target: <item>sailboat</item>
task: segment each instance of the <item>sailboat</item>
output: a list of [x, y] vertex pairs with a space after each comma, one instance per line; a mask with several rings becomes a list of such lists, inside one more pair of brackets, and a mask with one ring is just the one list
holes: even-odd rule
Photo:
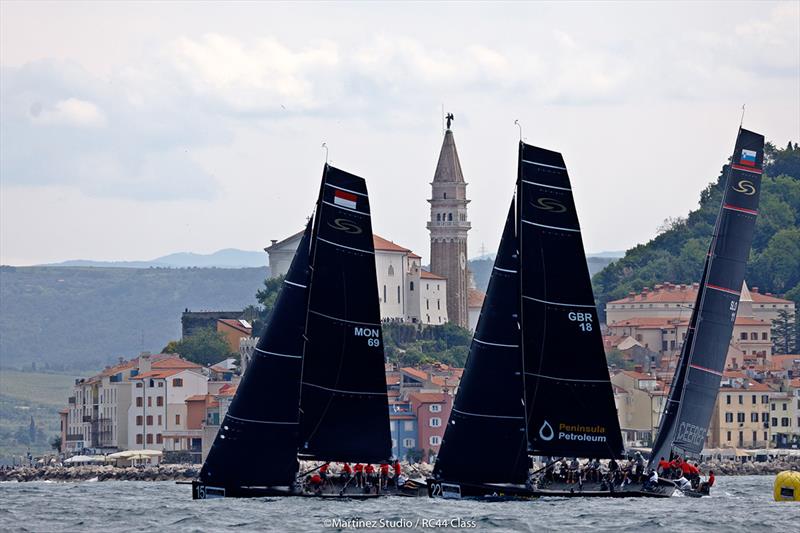
[[[476, 331], [472, 341], [466, 367], [428, 488], [430, 496], [527, 498], [542, 495], [616, 496], [621, 492], [588, 485], [557, 486], [529, 477], [530, 456], [601, 458], [620, 458], [624, 451], [578, 219], [565, 163], [562, 154], [520, 142], [515, 199], [510, 207]], [[643, 495], [663, 495], [661, 489]]]
[[723, 195], [706, 259], [695, 303], [668, 399], [662, 414], [650, 461], [650, 468], [656, 468], [660, 459], [696, 457], [702, 452], [725, 364], [728, 349], [737, 313], [747, 260], [749, 255], [758, 211], [764, 150], [764, 136], [740, 127], [731, 160], [726, 173]]
[[391, 459], [391, 444], [381, 328], [369, 203], [365, 180], [326, 164], [313, 218], [308, 222], [269, 321], [256, 346], [252, 363], [244, 375], [193, 488], [193, 498], [277, 496], [303, 494], [298, 485], [299, 460], [378, 463]]

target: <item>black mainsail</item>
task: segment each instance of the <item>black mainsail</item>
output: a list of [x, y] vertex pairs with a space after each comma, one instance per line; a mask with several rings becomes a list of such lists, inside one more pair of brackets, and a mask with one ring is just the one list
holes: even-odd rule
[[523, 358], [530, 453], [538, 455], [605, 458], [620, 457], [624, 450], [602, 341], [601, 332], [567, 169], [560, 153], [520, 143], [518, 170], [518, 208], [520, 224], [521, 315]]
[[297, 453], [299, 429], [298, 402], [299, 398], [304, 332], [308, 295], [307, 288], [310, 276], [309, 259], [312, 225], [309, 220], [278, 297], [271, 318], [261, 335], [250, 364], [241, 381], [200, 473], [200, 482], [219, 487], [264, 486], [288, 486], [294, 483], [297, 470]]
[[759, 134], [740, 128], [731, 162], [727, 170], [723, 196], [690, 323], [671, 391], [661, 419], [650, 462], [653, 467], [661, 457], [669, 458], [673, 452], [683, 455], [697, 455], [702, 451], [711, 415], [717, 396], [727, 353], [737, 313], [740, 294], [757, 216], [763, 164], [764, 136]]
[[515, 219], [515, 207], [512, 203], [507, 219], [463, 375], [433, 472], [435, 478], [470, 483], [525, 483], [528, 466], [519, 324], [519, 258]]
[[382, 462], [392, 457], [381, 328], [369, 203], [365, 180], [326, 164], [313, 219], [307, 225], [268, 324], [262, 334], [251, 363], [240, 384], [193, 489], [195, 499], [211, 495], [250, 496], [293, 493], [265, 490], [274, 487], [294, 487], [298, 470], [298, 457], [331, 461]]
[[320, 201], [316, 216], [316, 230], [312, 248], [312, 278], [310, 288], [300, 407], [301, 411], [300, 454], [305, 457], [323, 460], [381, 462], [391, 458], [391, 442], [380, 317], [369, 203], [365, 180], [327, 165], [320, 196]]

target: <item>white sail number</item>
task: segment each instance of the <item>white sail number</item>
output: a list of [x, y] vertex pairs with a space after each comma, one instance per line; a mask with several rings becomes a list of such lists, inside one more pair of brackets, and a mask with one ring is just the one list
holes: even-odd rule
[[367, 345], [371, 347], [376, 347], [380, 346], [380, 329], [371, 328], [355, 327], [354, 330], [354, 335], [358, 337], [367, 337]]
[[734, 323], [736, 318], [737, 311], [738, 305], [738, 301], [731, 301], [730, 305], [731, 317], [731, 322]]
[[577, 322], [580, 329], [584, 332], [588, 332], [592, 331], [593, 327], [593, 317], [591, 313], [577, 312], [568, 312], [568, 318], [570, 321]]

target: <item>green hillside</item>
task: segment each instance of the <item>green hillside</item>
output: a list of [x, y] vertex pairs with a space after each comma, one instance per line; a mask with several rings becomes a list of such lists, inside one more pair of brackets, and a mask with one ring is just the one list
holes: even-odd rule
[[145, 269], [73, 267], [5, 267], [0, 267], [0, 364], [4, 367], [20, 367], [35, 364], [38, 369], [79, 369], [95, 370], [120, 356], [135, 355], [144, 350], [157, 352], [171, 340], [180, 338], [182, 313], [185, 308], [193, 310], [239, 310], [256, 303], [255, 294], [267, 273], [266, 268], [226, 269], [203, 268], [173, 269], [150, 268]]
[[[593, 284], [601, 313], [608, 301], [626, 296], [629, 291], [639, 291], [644, 287], [667, 281], [682, 283], [698, 282], [713, 231], [724, 185], [725, 167], [719, 177], [701, 192], [699, 208], [689, 213], [687, 217], [668, 221], [663, 230], [651, 241], [628, 250], [623, 258], [616, 261], [594, 276]], [[768, 142], [758, 217], [746, 277], [750, 286], [758, 286], [760, 291], [784, 295], [800, 305], [800, 147], [796, 144], [778, 150]]]

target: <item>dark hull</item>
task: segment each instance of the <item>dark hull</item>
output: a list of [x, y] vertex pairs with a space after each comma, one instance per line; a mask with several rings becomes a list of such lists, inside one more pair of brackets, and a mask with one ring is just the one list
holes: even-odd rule
[[502, 500], [527, 500], [540, 497], [591, 497], [614, 498], [634, 498], [638, 497], [655, 498], [667, 498], [672, 496], [677, 488], [669, 481], [660, 482], [658, 487], [654, 490], [644, 490], [641, 485], [631, 485], [613, 490], [609, 490], [596, 483], [585, 483], [582, 488], [561, 482], [553, 482], [544, 487], [530, 488], [520, 485], [491, 484], [453, 483], [434, 480], [428, 480], [428, 495], [433, 498], [454, 499], [480, 499], [485, 501]]
[[320, 494], [305, 492], [288, 487], [216, 487], [204, 484], [196, 480], [191, 482], [192, 488], [192, 499], [241, 498], [288, 497], [303, 497], [329, 499], [352, 499], [360, 500], [371, 499], [390, 495], [412, 497], [423, 495], [424, 486], [414, 484], [398, 489], [394, 487], [389, 487], [376, 493], [374, 489], [364, 492], [365, 489], [350, 486], [343, 491], [339, 486], [327, 487]]

